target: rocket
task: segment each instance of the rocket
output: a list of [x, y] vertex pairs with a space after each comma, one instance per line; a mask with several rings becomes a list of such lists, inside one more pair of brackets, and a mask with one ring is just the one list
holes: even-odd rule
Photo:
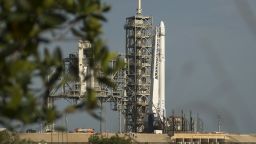
[[[160, 24], [160, 50], [159, 54], [160, 60], [160, 69], [159, 67], [160, 73], [159, 85], [160, 89], [160, 116], [161, 118], [165, 117], [166, 116], [165, 105], [165, 26], [163, 21], [161, 21]], [[162, 117], [161, 116], [162, 114]]]
[[165, 26], [163, 21], [161, 21], [160, 24], [160, 26], [156, 28], [155, 37], [155, 44], [153, 62], [153, 75], [152, 94], [152, 113], [154, 114], [154, 118], [159, 120], [163, 121], [165, 116], [166, 116], [165, 103]]

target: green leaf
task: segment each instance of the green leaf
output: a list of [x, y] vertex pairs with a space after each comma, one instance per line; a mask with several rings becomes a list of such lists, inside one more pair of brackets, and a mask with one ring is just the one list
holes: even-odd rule
[[103, 15], [99, 14], [92, 14], [93, 17], [99, 20], [106, 22], [107, 20]]
[[9, 103], [8, 104], [8, 108], [13, 109], [13, 110], [18, 109], [16, 108], [20, 105], [22, 98], [22, 94], [23, 94], [22, 90], [20, 86], [16, 84], [17, 85], [15, 85], [11, 87], [7, 87], [7, 91], [10, 95], [11, 99]]
[[76, 28], [71, 28], [71, 30], [72, 34], [78, 37], [84, 38], [85, 36], [82, 32], [75, 29]]
[[48, 13], [44, 15], [43, 15], [38, 19], [41, 21], [39, 21], [42, 26], [47, 27], [55, 27], [55, 29], [58, 24], [59, 26], [65, 22], [66, 21], [66, 17], [62, 14], [58, 13]]
[[[24, 0], [20, 1], [12, 0], [2, 0], [0, 3], [0, 68], [1, 73], [0, 78], [0, 125], [8, 127], [14, 127], [14, 121], [23, 125], [36, 123], [37, 121], [51, 122], [59, 118], [63, 113], [59, 113], [54, 107], [49, 109], [46, 104], [51, 89], [56, 86], [60, 87], [64, 83], [70, 80], [75, 81], [79, 79], [78, 72], [77, 60], [74, 60], [74, 64], [69, 67], [73, 70], [73, 75], [71, 74], [61, 81], [59, 79], [62, 74], [63, 67], [62, 54], [58, 44], [47, 35], [50, 32], [67, 31], [80, 38], [89, 40], [94, 46], [92, 49], [89, 67], [96, 73], [92, 76], [96, 77], [102, 76], [98, 80], [110, 85], [112, 84], [108, 76], [112, 70], [107, 63], [112, 57], [102, 40], [102, 22], [107, 21], [104, 14], [111, 8], [102, 4], [101, 0], [46, 0], [42, 1], [32, 0]], [[73, 106], [67, 107], [64, 112], [72, 112], [79, 110], [87, 111], [91, 115], [97, 119], [101, 119], [93, 110], [98, 107], [97, 91], [89, 88], [85, 96], [86, 98], [81, 104]], [[35, 84], [34, 80], [38, 80], [38, 84], [42, 86], [40, 90], [33, 88]], [[46, 44], [49, 48], [42, 50], [41, 47]], [[91, 77], [90, 75], [86, 75], [87, 80]], [[70, 22], [71, 18], [75, 20]]]
[[104, 6], [102, 10], [103, 12], [107, 12], [110, 11], [111, 7], [109, 6]]
[[76, 111], [76, 110], [75, 106], [71, 105], [72, 106], [67, 106], [65, 109], [65, 113], [72, 113]]

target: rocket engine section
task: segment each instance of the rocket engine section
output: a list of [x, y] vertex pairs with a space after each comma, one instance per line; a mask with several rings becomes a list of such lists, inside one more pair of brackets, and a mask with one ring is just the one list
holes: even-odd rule
[[164, 23], [162, 20], [159, 27], [156, 27], [155, 36], [155, 46], [154, 50], [153, 71], [152, 83], [153, 81], [152, 88], [152, 114], [150, 117], [151, 124], [149, 124], [150, 130], [156, 130], [163, 129], [166, 115], [165, 104], [165, 28]]

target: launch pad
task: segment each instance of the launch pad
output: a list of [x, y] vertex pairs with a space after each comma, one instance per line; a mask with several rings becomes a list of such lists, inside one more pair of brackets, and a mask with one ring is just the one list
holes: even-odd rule
[[[89, 41], [79, 41], [78, 46], [78, 52], [70, 55], [63, 62], [65, 70], [63, 74], [68, 75], [71, 73], [77, 73], [73, 71], [78, 69], [78, 75], [67, 81], [61, 86], [53, 88], [50, 94], [48, 106], [50, 107], [53, 105], [54, 99], [58, 99], [63, 98], [75, 103], [85, 96], [87, 86], [93, 88], [97, 93], [97, 97], [102, 106], [102, 102], [110, 102], [114, 103], [115, 107], [113, 110], [119, 111], [120, 115], [123, 114], [125, 121], [124, 120], [125, 132], [151, 132], [157, 130], [162, 132], [163, 128], [166, 123], [165, 96], [165, 27], [162, 21], [159, 26], [153, 26], [153, 18], [149, 16], [143, 16], [142, 13], [141, 0], [138, 0], [138, 8], [135, 16], [127, 17], [126, 22], [124, 27], [126, 32], [125, 55], [120, 57], [126, 62], [126, 67], [123, 69], [112, 75], [112, 81], [116, 83], [117, 88], [113, 89], [99, 83], [92, 77], [88, 80], [84, 81], [85, 77], [94, 73], [90, 68], [88, 62], [88, 52], [92, 46]], [[110, 63], [115, 63], [115, 61], [111, 61]], [[120, 126], [121, 124], [121, 117], [120, 119]]]

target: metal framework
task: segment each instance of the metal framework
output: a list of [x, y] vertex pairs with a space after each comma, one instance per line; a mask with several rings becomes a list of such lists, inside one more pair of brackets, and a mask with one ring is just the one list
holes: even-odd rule
[[[85, 70], [89, 74], [94, 73], [88, 69], [87, 58], [79, 52], [79, 54], [70, 54], [68, 58], [64, 59], [65, 70], [64, 74], [72, 73], [74, 69], [79, 71], [77, 79], [71, 79], [53, 89], [50, 96], [52, 99], [59, 98], [63, 98], [69, 100], [73, 100], [76, 102], [82, 97], [81, 92], [85, 92], [84, 86], [88, 84], [93, 85], [93, 88], [96, 89], [98, 98], [100, 103], [107, 102], [115, 103], [114, 104], [113, 110], [119, 111], [120, 117], [120, 132], [121, 130], [121, 114], [124, 114], [125, 118], [125, 128], [126, 132], [144, 132], [147, 124], [148, 115], [150, 112], [150, 104], [152, 97], [152, 91], [153, 61], [154, 35], [155, 35], [152, 16], [142, 16], [141, 0], [138, 0], [138, 5], [137, 14], [134, 16], [126, 18], [125, 30], [126, 32], [126, 44], [125, 55], [126, 67], [122, 70], [112, 75], [112, 79], [117, 85], [116, 89], [112, 89], [108, 87], [98, 83], [93, 80], [87, 83], [82, 82], [80, 72]], [[78, 47], [85, 46], [86, 42], [80, 41]], [[84, 65], [81, 67], [81, 60]], [[111, 62], [115, 64], [115, 61]]]
[[146, 16], [141, 16], [141, 9], [139, 5], [138, 11], [136, 16], [126, 18], [125, 30], [126, 32], [126, 54], [127, 68], [126, 66], [127, 80], [126, 92], [127, 98], [127, 104], [125, 114], [126, 121], [125, 122], [125, 127], [127, 132], [143, 132], [145, 129], [145, 120], [149, 111], [149, 107], [148, 107], [151, 97], [150, 98], [151, 92], [151, 84], [152, 64], [153, 42], [153, 22], [152, 17]]
[[[63, 77], [60, 79], [58, 84], [50, 90], [50, 95], [48, 98], [48, 107], [52, 107], [54, 104], [54, 100], [59, 99], [64, 99], [72, 103], [76, 103], [81, 100], [85, 96], [84, 92], [86, 87], [91, 87], [97, 92], [97, 97], [102, 108], [104, 102], [108, 102], [113, 103], [114, 107], [113, 108], [114, 111], [119, 111], [120, 117], [119, 123], [120, 127], [120, 133], [121, 131], [121, 114], [126, 111], [126, 88], [125, 90], [126, 84], [126, 73], [125, 69], [120, 70], [111, 76], [112, 81], [116, 83], [116, 87], [117, 88], [113, 89], [97, 82], [97, 81], [92, 78], [86, 81], [85, 82], [82, 78], [94, 72], [90, 69], [88, 65], [88, 61], [91, 45], [88, 41], [79, 41], [78, 52], [79, 53], [73, 53], [63, 60], [64, 69], [63, 73]], [[50, 131], [54, 131], [54, 124], [47, 124], [45, 127], [45, 131], [49, 130]], [[110, 61], [110, 63], [113, 67], [116, 61]], [[120, 59], [124, 59], [124, 55], [119, 55]], [[83, 85], [87, 85], [83, 89]], [[79, 51], [79, 50], [83, 49], [83, 51]]]

